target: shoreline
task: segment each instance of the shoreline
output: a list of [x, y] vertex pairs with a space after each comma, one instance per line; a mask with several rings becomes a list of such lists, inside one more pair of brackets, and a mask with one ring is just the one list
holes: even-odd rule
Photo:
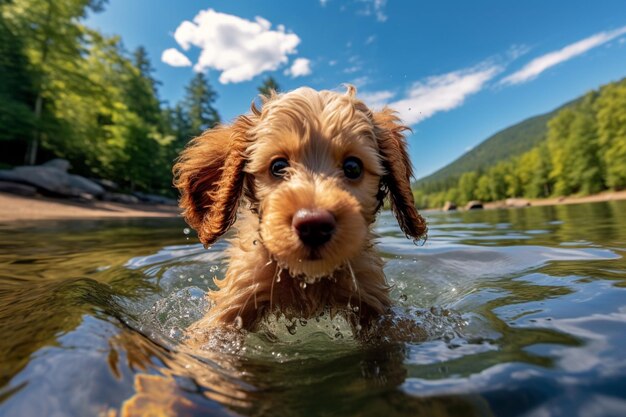
[[[620, 200], [626, 200], [626, 190], [620, 191], [607, 191], [586, 196], [577, 196], [555, 197], [540, 199], [526, 199], [522, 198], [516, 199], [511, 199], [514, 204], [507, 204], [507, 200], [503, 200], [494, 202], [489, 202], [484, 204], [485, 209], [504, 208], [508, 208], [540, 206], [563, 205], [588, 203], [613, 201]], [[528, 205], [520, 204], [515, 204], [515, 202], [528, 202]]]
[[[180, 209], [176, 206], [137, 204], [127, 204], [99, 201], [88, 202], [39, 196], [35, 197], [26, 197], [0, 192], [0, 223], [7, 223], [23, 221], [113, 218], [137, 218], [180, 217]], [[567, 197], [557, 197], [542, 199], [511, 199], [508, 204], [506, 200], [484, 203], [484, 209], [504, 209], [534, 206], [562, 205], [626, 200], [626, 190], [620, 191], [609, 191], [582, 197], [571, 196]], [[441, 210], [441, 208], [423, 210]]]
[[26, 197], [0, 192], [0, 223], [9, 223], [23, 221], [52, 220], [86, 219], [160, 217], [179, 217], [180, 209], [176, 206], [137, 204], [127, 204], [99, 201], [88, 202], [39, 196], [35, 197]]
[[[555, 197], [540, 199], [533, 199], [517, 198], [483, 203], [484, 209], [510, 209], [527, 207], [564, 205], [590, 203], [626, 200], [626, 189], [619, 191], [608, 191], [586, 196], [577, 196]], [[435, 208], [421, 209], [424, 210], [443, 211], [441, 207]], [[461, 207], [455, 211], [469, 211]]]

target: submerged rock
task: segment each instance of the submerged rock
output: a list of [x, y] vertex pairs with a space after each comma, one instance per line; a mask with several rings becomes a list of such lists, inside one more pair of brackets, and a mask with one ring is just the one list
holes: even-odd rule
[[454, 202], [448, 201], [446, 201], [442, 209], [444, 211], [453, 211], [457, 210], [457, 206]]
[[473, 200], [473, 201], [468, 202], [465, 207], [466, 210], [468, 210], [483, 209], [484, 207], [482, 202], [477, 200]]

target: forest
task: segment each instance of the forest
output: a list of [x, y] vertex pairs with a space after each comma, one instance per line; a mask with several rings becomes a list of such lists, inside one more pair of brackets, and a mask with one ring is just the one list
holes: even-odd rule
[[[0, 168], [41, 163], [53, 158], [63, 158], [71, 163], [73, 172], [84, 176], [111, 180], [127, 191], [144, 191], [173, 196], [171, 166], [179, 152], [191, 138], [220, 122], [220, 115], [215, 107], [216, 93], [203, 73], [196, 73], [189, 81], [182, 101], [173, 104], [162, 101], [159, 96], [159, 82], [154, 76], [150, 58], [143, 46], [128, 52], [119, 37], [108, 37], [86, 26], [84, 22], [88, 14], [102, 12], [108, 0], [0, 0]], [[493, 201], [517, 197], [534, 198], [595, 193], [603, 190], [626, 188], [626, 80], [621, 80], [594, 91], [529, 126], [517, 130], [532, 138], [532, 148], [522, 154], [510, 153], [491, 158], [492, 164], [434, 181], [418, 182], [413, 193], [418, 207], [441, 207], [446, 200], [461, 205], [471, 200]], [[258, 87], [261, 95], [279, 87], [270, 76]], [[521, 145], [524, 139], [516, 137], [514, 142]]]
[[[174, 104], [163, 102], [159, 96], [159, 82], [154, 76], [150, 58], [143, 46], [128, 52], [119, 37], [108, 37], [86, 26], [83, 22], [89, 13], [99, 13], [106, 5], [106, 0], [0, 0], [0, 147], [0, 168], [37, 164], [53, 158], [63, 158], [71, 163], [73, 172], [86, 176], [112, 180], [126, 191], [145, 191], [173, 196], [171, 167], [176, 156], [189, 139], [220, 122], [220, 116], [214, 105], [217, 95], [204, 74], [198, 72], [189, 80], [183, 100]], [[259, 89], [261, 93], [279, 86], [269, 77]]]
[[604, 86], [565, 106], [547, 121], [545, 137], [531, 149], [520, 155], [498, 160], [494, 164], [436, 181], [419, 184], [413, 189], [417, 207], [425, 208], [440, 208], [447, 201], [462, 205], [472, 200], [479, 200], [485, 202], [502, 200], [508, 198], [545, 198], [554, 196], [587, 195], [607, 190], [620, 190], [626, 188], [626, 78]]

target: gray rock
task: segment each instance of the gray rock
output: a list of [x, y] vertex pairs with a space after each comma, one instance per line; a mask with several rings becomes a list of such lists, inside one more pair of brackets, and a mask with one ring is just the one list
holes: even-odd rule
[[15, 182], [32, 186], [45, 193], [54, 194], [69, 197], [82, 197], [86, 194], [94, 196], [101, 196], [105, 191], [101, 186], [81, 176], [70, 174], [54, 166], [45, 166], [23, 166], [17, 167], [11, 170], [0, 170], [0, 180]]
[[448, 201], [446, 201], [442, 209], [444, 210], [442, 211], [453, 211], [457, 210], [457, 206], [454, 202]]
[[118, 184], [113, 181], [107, 179], [93, 178], [87, 178], [90, 180], [98, 184], [104, 188], [105, 190], [112, 191], [119, 189], [119, 188]]
[[58, 158], [56, 158], [48, 161], [42, 164], [41, 165], [41, 166], [59, 169], [60, 170], [64, 172], [67, 172], [71, 167], [71, 166], [70, 162], [64, 159]]
[[468, 202], [465, 207], [466, 210], [468, 210], [483, 209], [484, 207], [482, 202], [477, 200], [473, 200], [473, 201]]
[[140, 202], [138, 198], [132, 195], [127, 194], [107, 192], [100, 198], [104, 201], [116, 202], [126, 204], [136, 204]]
[[37, 188], [27, 185], [14, 182], [0, 181], [0, 192], [4, 192], [24, 196], [33, 196], [37, 195]]
[[158, 195], [142, 193], [143, 192], [134, 192], [133, 195], [143, 202], [150, 204], [175, 205], [174, 206], [178, 204], [176, 200]]

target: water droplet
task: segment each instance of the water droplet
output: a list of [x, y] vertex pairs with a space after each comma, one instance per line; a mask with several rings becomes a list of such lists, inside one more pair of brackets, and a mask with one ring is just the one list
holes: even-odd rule
[[356, 331], [359, 332], [362, 330], [362, 326], [359, 324], [358, 323], [355, 327]]
[[277, 284], [278, 283], [281, 282], [281, 276], [278, 276], [276, 279]]
[[203, 274], [199, 276], [201, 277], [199, 278], [204, 279], [205, 277], [205, 275]]
[[406, 294], [402, 294], [399, 296], [399, 300], [402, 302], [406, 302], [408, 300], [408, 296]]
[[291, 335], [295, 335], [297, 332], [297, 325], [295, 321], [293, 321], [290, 325], [286, 325], [286, 327], [288, 331]]
[[341, 332], [337, 332], [335, 335], [335, 338], [338, 339], [343, 339], [343, 334]]
[[235, 320], [235, 328], [238, 329], [242, 329], [243, 325], [243, 318], [242, 320], [241, 316], [237, 316]]
[[305, 319], [299, 319], [299, 322], [301, 326], [306, 326], [307, 324], [307, 320]]
[[302, 289], [306, 289], [307, 285], [307, 283], [306, 282], [302, 282], [301, 281], [300, 286]]
[[352, 310], [355, 312], [359, 312], [360, 309], [359, 306], [353, 306]]
[[189, 235], [191, 233], [191, 229], [189, 228], [185, 228], [184, 227], [183, 232], [185, 235]]
[[188, 282], [192, 282], [192, 278], [191, 277], [187, 279]]
[[258, 240], [254, 239], [256, 240], [253, 240], [252, 244], [253, 242], [253, 246], [254, 244], [256, 246], [258, 242]]

